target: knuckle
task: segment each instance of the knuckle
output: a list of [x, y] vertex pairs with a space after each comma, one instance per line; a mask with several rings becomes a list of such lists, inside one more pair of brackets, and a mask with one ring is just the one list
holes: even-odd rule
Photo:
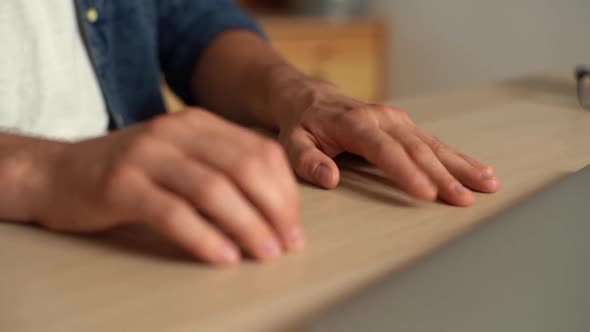
[[111, 203], [118, 202], [122, 191], [129, 187], [129, 183], [131, 179], [133, 171], [131, 167], [123, 163], [119, 163], [106, 173], [102, 182], [104, 186], [103, 189], [103, 194], [106, 201]]
[[244, 180], [251, 178], [255, 176], [259, 173], [263, 171], [264, 166], [262, 160], [253, 154], [249, 153], [244, 153], [238, 158], [238, 162], [236, 164], [235, 174], [241, 179]]
[[178, 219], [183, 216], [184, 212], [183, 205], [179, 203], [168, 203], [162, 205], [156, 213], [156, 222], [167, 232], [173, 232], [176, 227]]
[[442, 153], [445, 148], [444, 144], [439, 140], [435, 138], [432, 143], [432, 151], [436, 154]]
[[390, 119], [395, 122], [399, 122], [412, 123], [411, 119], [406, 111], [398, 108], [391, 107], [387, 107], [387, 113]]
[[429, 156], [431, 152], [430, 148], [425, 144], [421, 142], [413, 142], [406, 148], [408, 152], [409, 155], [415, 158], [421, 158]]
[[373, 154], [375, 159], [374, 161], [378, 163], [384, 161], [390, 153], [392, 148], [386, 141], [380, 140], [373, 144], [371, 148], [372, 150], [372, 156]]
[[395, 115], [405, 119], [409, 119], [409, 117], [408, 113], [404, 110], [397, 108], [391, 107], [387, 107], [387, 108], [391, 113], [395, 114]]
[[201, 179], [199, 184], [199, 188], [197, 191], [195, 198], [203, 202], [209, 202], [216, 201], [222, 199], [227, 196], [228, 189], [230, 185], [228, 181], [223, 176], [215, 174], [209, 174]]
[[136, 158], [140, 158], [144, 156], [149, 155], [153, 150], [156, 144], [157, 140], [150, 134], [141, 134], [132, 141], [128, 146], [124, 160], [133, 160]]
[[381, 104], [375, 104], [371, 106], [373, 107], [373, 108], [380, 112], [386, 113], [393, 112], [393, 107], [387, 105]]
[[342, 117], [342, 121], [347, 125], [354, 131], [362, 131], [374, 128], [379, 127], [379, 120], [374, 110], [369, 107], [357, 107], [344, 112], [343, 111]]
[[264, 161], [269, 162], [274, 164], [285, 161], [285, 154], [283, 148], [276, 142], [271, 140], [265, 139], [262, 143], [260, 147], [260, 154]]
[[413, 124], [413, 123], [409, 115], [405, 110], [385, 105], [381, 105], [381, 109], [383, 112], [391, 122], [398, 123], [400, 122]]
[[170, 115], [162, 115], [150, 121], [145, 124], [145, 131], [150, 134], [157, 135], [161, 134], [163, 132], [167, 132], [174, 129], [176, 122], [176, 118]]

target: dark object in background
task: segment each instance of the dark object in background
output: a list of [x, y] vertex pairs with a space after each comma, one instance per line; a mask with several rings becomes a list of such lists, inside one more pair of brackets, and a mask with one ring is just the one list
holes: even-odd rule
[[369, 0], [239, 0], [238, 3], [244, 8], [257, 14], [294, 15], [337, 18], [346, 18], [362, 16], [368, 14], [369, 4]]
[[579, 102], [582, 108], [590, 110], [590, 68], [586, 66], [578, 66], [575, 70], [575, 75], [577, 83], [577, 91]]
[[239, 0], [238, 3], [244, 8], [250, 11], [267, 13], [280, 13], [284, 14], [288, 12], [290, 7], [291, 0]]

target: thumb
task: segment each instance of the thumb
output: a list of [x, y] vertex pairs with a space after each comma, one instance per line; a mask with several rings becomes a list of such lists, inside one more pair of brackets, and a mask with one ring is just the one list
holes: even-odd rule
[[333, 189], [338, 185], [340, 174], [339, 170], [335, 162], [318, 148], [307, 132], [294, 132], [287, 140], [284, 145], [291, 164], [296, 174], [301, 178], [311, 183], [326, 189]]

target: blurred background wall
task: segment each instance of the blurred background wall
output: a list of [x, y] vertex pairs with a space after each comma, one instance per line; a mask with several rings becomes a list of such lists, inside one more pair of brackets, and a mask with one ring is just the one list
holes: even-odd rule
[[590, 64], [590, 0], [438, 0], [371, 0], [373, 13], [387, 18], [391, 30], [389, 36], [390, 57], [389, 76], [390, 81], [389, 94], [395, 98], [448, 90], [524, 74], [555, 69], [572, 70], [575, 64], [584, 63]]
[[[271, 43], [279, 53], [309, 76], [334, 83], [347, 94], [361, 100], [377, 102], [451, 90], [517, 76], [552, 70], [571, 72], [576, 64], [590, 64], [590, 0], [303, 0], [237, 0], [239, 4], [257, 18], [269, 36]], [[181, 103], [164, 87], [168, 109], [180, 109]]]

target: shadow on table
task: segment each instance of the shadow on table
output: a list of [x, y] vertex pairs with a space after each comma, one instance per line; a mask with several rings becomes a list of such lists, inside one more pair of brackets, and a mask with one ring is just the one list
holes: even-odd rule
[[30, 224], [23, 224], [6, 221], [1, 221], [0, 227], [13, 227], [11, 231], [24, 240], [41, 246], [31, 249], [36, 250], [44, 246], [51, 248], [53, 252], [63, 252], [64, 257], [72, 253], [90, 258], [107, 253], [125, 257], [133, 257], [146, 260], [184, 264], [192, 266], [205, 266], [205, 263], [194, 258], [163, 236], [144, 225], [136, 224], [121, 226], [105, 231], [87, 234], [65, 233], [48, 230], [41, 226]]
[[146, 226], [137, 224], [123, 226], [110, 230], [90, 235], [74, 236], [100, 246], [105, 246], [109, 249], [116, 251], [152, 259], [156, 259], [166, 261], [191, 263], [204, 264], [194, 258], [175, 244], [160, 234]]
[[369, 164], [364, 158], [351, 154], [346, 153], [337, 157], [336, 160], [341, 172], [341, 178], [339, 186], [351, 193], [363, 196], [366, 198], [386, 204], [404, 207], [415, 207], [419, 205], [418, 201], [410, 197], [398, 188], [393, 182], [374, 167]]

